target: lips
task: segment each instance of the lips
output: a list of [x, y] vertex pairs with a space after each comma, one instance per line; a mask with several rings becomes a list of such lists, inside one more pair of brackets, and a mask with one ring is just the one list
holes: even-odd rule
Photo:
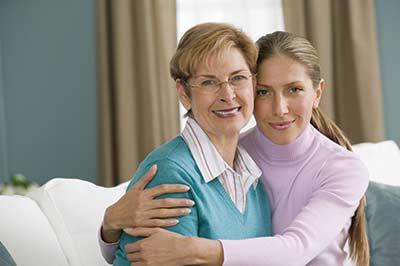
[[219, 117], [223, 118], [235, 116], [241, 109], [240, 105], [239, 107], [237, 107], [226, 109], [216, 110], [212, 111], [213, 113]]
[[282, 131], [280, 130], [285, 130], [287, 129], [293, 124], [295, 120], [291, 120], [293, 121], [285, 121], [273, 123], [269, 123], [270, 126], [274, 129], [278, 130]]

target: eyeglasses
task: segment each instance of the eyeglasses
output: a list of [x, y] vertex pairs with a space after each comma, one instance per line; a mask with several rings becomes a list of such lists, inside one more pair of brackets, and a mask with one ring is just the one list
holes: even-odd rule
[[213, 78], [200, 78], [197, 82], [196, 84], [189, 84], [187, 81], [183, 80], [181, 81], [188, 87], [198, 88], [202, 91], [206, 92], [215, 93], [219, 91], [223, 84], [227, 84], [233, 89], [238, 90], [246, 87], [250, 84], [251, 80], [251, 78], [257, 76], [254, 74], [249, 74], [239, 73], [229, 77], [227, 81], [220, 81], [219, 79]]

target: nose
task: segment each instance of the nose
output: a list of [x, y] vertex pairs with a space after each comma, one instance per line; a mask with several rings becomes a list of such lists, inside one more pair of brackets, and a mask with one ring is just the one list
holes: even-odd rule
[[288, 102], [286, 98], [280, 95], [276, 95], [273, 105], [273, 111], [275, 116], [279, 116], [279, 117], [283, 116], [288, 113]]
[[236, 97], [235, 91], [228, 82], [225, 82], [220, 85], [221, 87], [219, 92], [219, 96], [221, 101], [228, 102], [228, 103], [233, 101]]

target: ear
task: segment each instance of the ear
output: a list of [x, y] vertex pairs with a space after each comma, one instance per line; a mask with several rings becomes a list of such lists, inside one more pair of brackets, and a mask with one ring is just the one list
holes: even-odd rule
[[185, 87], [182, 81], [178, 79], [176, 81], [176, 88], [179, 99], [179, 100], [184, 107], [187, 111], [191, 109], [191, 100], [189, 96], [187, 94], [185, 90]]
[[315, 90], [316, 97], [315, 98], [313, 104], [313, 108], [316, 109], [319, 105], [321, 99], [322, 93], [324, 89], [325, 85], [325, 83], [323, 79], [321, 79], [318, 86]]

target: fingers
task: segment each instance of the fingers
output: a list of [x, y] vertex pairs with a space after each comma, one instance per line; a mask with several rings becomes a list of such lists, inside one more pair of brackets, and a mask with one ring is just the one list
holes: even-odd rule
[[127, 254], [136, 253], [138, 253], [140, 250], [140, 239], [139, 241], [125, 245], [125, 250]]
[[187, 192], [190, 188], [189, 186], [177, 184], [162, 184], [164, 185], [159, 185], [155, 187], [148, 189], [147, 192], [152, 198], [165, 194], [176, 193], [180, 193]]
[[166, 218], [177, 217], [185, 215], [190, 214], [191, 210], [188, 208], [174, 208], [170, 209], [155, 209], [147, 211], [146, 215], [149, 217], [154, 218]]
[[166, 198], [162, 199], [158, 199], [152, 200], [151, 205], [154, 208], [169, 208], [186, 207], [190, 207], [194, 206], [195, 202], [189, 199], [175, 198]]
[[[127, 228], [123, 231], [132, 236], [141, 237], [148, 237], [160, 231], [162, 229], [157, 228], [137, 227], [135, 228]], [[139, 248], [140, 248], [140, 242], [142, 241], [137, 241], [137, 242], [130, 244], [127, 244], [125, 247], [128, 253], [127, 246], [131, 252], [135, 252], [140, 251], [136, 249]], [[131, 246], [129, 245], [134, 245], [131, 250], [129, 247]]]
[[[127, 251], [126, 250], [127, 256], [127, 260], [132, 263], [137, 262], [139, 262], [141, 259], [141, 254], [138, 252], [130, 253]], [[139, 265], [135, 263], [134, 266]]]
[[150, 220], [146, 220], [139, 224], [138, 226], [149, 227], [168, 227], [173, 226], [179, 223], [179, 220], [177, 219], [148, 219]]
[[143, 261], [139, 259], [139, 260], [136, 261], [131, 263], [130, 265], [133, 266], [147, 266], [151, 265], [147, 262]]
[[168, 227], [176, 225], [179, 221], [176, 219], [162, 219], [165, 218], [172, 218], [179, 217], [187, 215], [191, 213], [191, 209], [187, 208], [170, 208], [172, 209], [164, 208], [157, 209], [152, 209], [148, 210], [141, 215], [141, 219], [136, 222], [135, 227], [143, 226], [144, 227]]
[[155, 175], [157, 171], [157, 165], [152, 165], [151, 167], [144, 175], [139, 181], [138, 183], [134, 185], [134, 188], [141, 190], [143, 190], [146, 186], [153, 178]]

